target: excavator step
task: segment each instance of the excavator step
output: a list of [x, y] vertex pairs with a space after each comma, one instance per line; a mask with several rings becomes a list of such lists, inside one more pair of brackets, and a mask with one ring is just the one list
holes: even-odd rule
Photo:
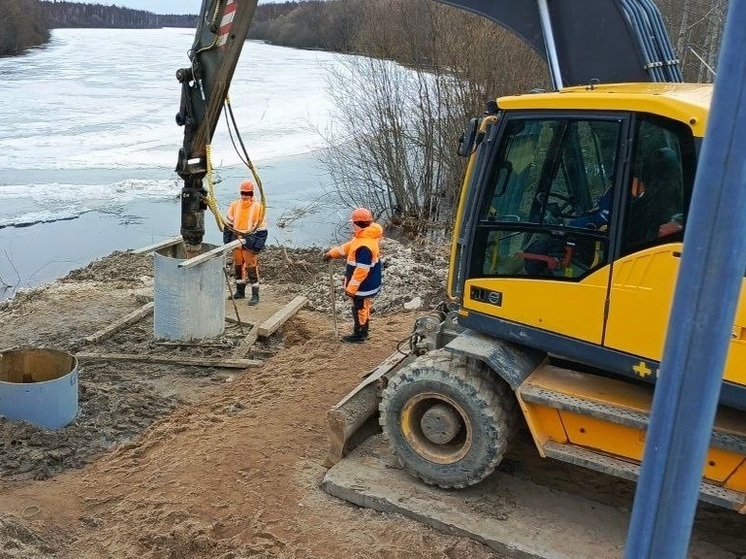
[[[653, 393], [651, 387], [566, 369], [550, 365], [544, 365], [535, 371], [517, 391], [522, 401], [571, 412], [639, 430], [647, 430]], [[746, 455], [746, 417], [739, 411], [727, 408], [721, 408], [716, 416], [710, 446]]]
[[[516, 391], [525, 413], [526, 419], [540, 453], [545, 456], [633, 481], [638, 478], [644, 449], [645, 434], [648, 428], [653, 392], [651, 387], [544, 364], [535, 370]], [[715, 419], [705, 473], [700, 488], [700, 500], [741, 512], [746, 512], [745, 474], [746, 470], [746, 417], [739, 410], [721, 407]]]
[[[640, 471], [640, 466], [630, 462], [595, 452], [575, 445], [555, 443], [550, 441], [545, 444], [543, 448], [546, 457], [591, 469], [603, 473], [633, 481], [638, 479]], [[725, 488], [703, 481], [700, 485], [699, 496], [700, 500], [722, 507], [738, 511], [746, 504], [742, 493]]]

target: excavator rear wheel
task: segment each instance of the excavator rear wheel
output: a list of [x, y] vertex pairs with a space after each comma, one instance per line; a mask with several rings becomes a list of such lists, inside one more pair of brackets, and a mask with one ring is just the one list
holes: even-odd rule
[[505, 452], [514, 427], [508, 423], [514, 416], [514, 396], [507, 387], [480, 363], [437, 349], [402, 368], [391, 380], [383, 392], [380, 404], [380, 422], [384, 436], [401, 463], [412, 474], [427, 483], [445, 488], [461, 488], [478, 483], [495, 470]]

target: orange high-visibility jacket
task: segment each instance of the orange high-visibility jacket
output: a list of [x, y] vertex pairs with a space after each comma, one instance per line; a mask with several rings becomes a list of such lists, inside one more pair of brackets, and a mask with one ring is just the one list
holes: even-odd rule
[[373, 223], [369, 226], [355, 232], [353, 239], [340, 246], [330, 249], [329, 254], [336, 259], [342, 256], [347, 257], [344, 283], [344, 287], [347, 294], [351, 296], [364, 297], [373, 297], [380, 291], [382, 276], [381, 264], [379, 259], [380, 255], [379, 242], [382, 236], [383, 229], [379, 224]]
[[[242, 232], [255, 230], [260, 231], [267, 229], [266, 220], [263, 215], [261, 203], [254, 200], [245, 200], [239, 199], [232, 202], [227, 212], [226, 223], [234, 229]], [[258, 221], [261, 217], [261, 222]]]

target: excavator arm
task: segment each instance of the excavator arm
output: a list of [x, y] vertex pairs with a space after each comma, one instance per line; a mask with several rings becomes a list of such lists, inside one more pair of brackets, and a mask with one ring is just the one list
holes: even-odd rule
[[510, 30], [547, 60], [554, 87], [558, 89], [569, 86], [590, 84], [593, 79], [603, 83], [643, 82], [683, 82], [679, 63], [666, 31], [661, 14], [653, 0], [505, 0], [441, 0], [443, 3], [481, 15]]
[[207, 171], [206, 148], [210, 143], [223, 107], [236, 66], [254, 16], [257, 0], [203, 0], [194, 42], [189, 52], [190, 66], [177, 70], [176, 76], [182, 87], [180, 109], [176, 116], [176, 123], [184, 128], [183, 144], [179, 151], [176, 171], [184, 181], [181, 196], [181, 234], [188, 252], [199, 252], [204, 234], [204, 217], [206, 192], [202, 183]]
[[[491, 0], [438, 0], [443, 3], [483, 16], [512, 31], [547, 60], [555, 89], [578, 84], [624, 82], [682, 82], [679, 63], [674, 54], [659, 11], [652, 0]], [[189, 52], [190, 66], [177, 71], [176, 76], [182, 87], [180, 109], [176, 117], [177, 124], [184, 127], [184, 140], [178, 156], [176, 171], [184, 181], [181, 197], [181, 234], [188, 252], [199, 252], [204, 233], [205, 190], [202, 183], [207, 171], [206, 148], [210, 143], [256, 8], [257, 0], [203, 0], [193, 46]]]

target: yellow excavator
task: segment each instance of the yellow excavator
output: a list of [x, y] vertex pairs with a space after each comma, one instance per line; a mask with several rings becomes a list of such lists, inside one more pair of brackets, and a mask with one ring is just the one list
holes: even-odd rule
[[[520, 3], [527, 11], [518, 15], [500, 3], [472, 0], [467, 7], [511, 28], [536, 47], [534, 31], [541, 35], [556, 91], [501, 97], [469, 124], [460, 142], [459, 152], [468, 159], [454, 231], [447, 288], [450, 301], [437, 311], [417, 320], [410, 341], [410, 352], [393, 354], [329, 412], [331, 443], [328, 464], [335, 464], [366, 435], [379, 428], [403, 467], [426, 483], [445, 488], [461, 488], [482, 482], [499, 465], [517, 429], [526, 424], [540, 455], [632, 480], [638, 477], [678, 271], [695, 175], [712, 97], [712, 85], [683, 83], [657, 8], [649, 1], [553, 2]], [[699, 499], [746, 514], [746, 306], [737, 308], [714, 427], [700, 487]]]
[[[515, 432], [525, 423], [541, 455], [632, 480], [638, 476], [692, 198], [692, 188], [712, 97], [711, 85], [684, 83], [659, 12], [651, 0], [466, 0], [446, 0], [447, 4], [482, 15], [514, 32], [547, 59], [555, 91], [505, 97], [489, 103], [485, 114], [469, 122], [458, 151], [468, 159], [453, 236], [446, 305], [416, 321], [407, 354], [394, 353], [329, 412], [331, 442], [328, 463], [336, 463], [366, 435], [380, 428], [400, 462], [417, 478], [447, 489], [478, 484], [497, 468]], [[176, 170], [183, 180], [181, 233], [189, 251], [198, 252], [204, 233], [204, 211], [209, 197], [202, 183], [209, 169], [209, 143], [227, 96], [228, 87], [256, 8], [256, 0], [203, 0], [189, 66], [175, 73], [183, 89], [177, 123], [185, 128]], [[738, 305], [700, 492], [700, 499], [746, 513], [746, 306]]]

